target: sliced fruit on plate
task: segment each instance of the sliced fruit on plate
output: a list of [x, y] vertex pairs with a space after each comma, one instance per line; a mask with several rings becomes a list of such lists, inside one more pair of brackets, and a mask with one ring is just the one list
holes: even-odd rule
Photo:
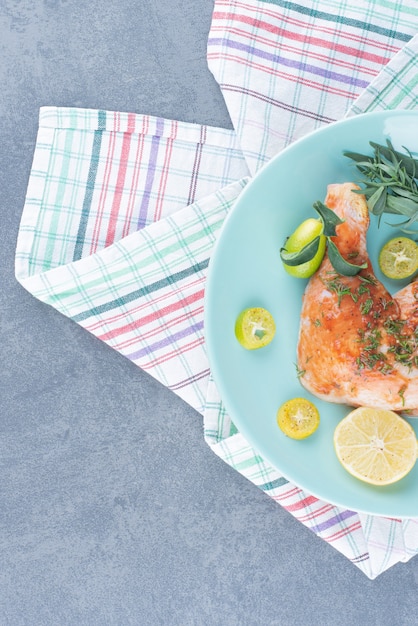
[[383, 274], [389, 278], [394, 279], [405, 279], [413, 276], [418, 269], [418, 245], [410, 238], [401, 236], [393, 238], [384, 245], [380, 252], [378, 260], [379, 266]]
[[308, 437], [314, 433], [318, 427], [320, 422], [320, 415], [315, 405], [307, 399], [298, 397], [289, 400], [282, 404], [277, 413], [277, 422], [280, 428], [285, 435], [291, 438], [300, 440]]
[[236, 321], [235, 328], [235, 332], [237, 339], [242, 346], [249, 350], [258, 349], [267, 345], [271, 342], [274, 337], [276, 329], [273, 317], [269, 311], [261, 307], [251, 307], [243, 310], [239, 315]]
[[388, 485], [398, 481], [411, 471], [416, 461], [418, 450], [418, 445], [416, 435], [412, 427], [408, 422], [393, 411], [377, 409], [366, 407], [359, 407], [348, 414], [337, 426], [334, 432], [334, 445], [337, 456], [343, 467], [351, 474], [360, 480], [373, 485]]

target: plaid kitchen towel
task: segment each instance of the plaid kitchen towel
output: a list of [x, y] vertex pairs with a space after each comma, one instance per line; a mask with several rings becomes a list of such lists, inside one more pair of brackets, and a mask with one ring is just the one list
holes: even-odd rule
[[417, 42], [418, 11], [413, 2], [362, 1], [338, 2], [332, 0], [289, 2], [216, 1], [208, 44], [208, 63], [222, 89], [234, 126], [234, 132], [139, 114], [68, 108], [42, 107], [40, 114], [38, 135], [16, 249], [16, 275], [21, 284], [36, 297], [60, 311], [144, 369], [204, 415], [204, 437], [215, 453], [257, 485], [321, 538], [329, 542], [372, 579], [398, 561], [406, 561], [418, 552], [418, 520], [398, 520], [362, 515], [323, 502], [291, 484], [257, 454], [234, 427], [211, 380], [204, 342], [203, 298], [207, 266], [217, 236], [227, 214], [250, 177], [277, 152], [297, 138], [336, 119], [380, 107], [413, 108], [417, 67]]

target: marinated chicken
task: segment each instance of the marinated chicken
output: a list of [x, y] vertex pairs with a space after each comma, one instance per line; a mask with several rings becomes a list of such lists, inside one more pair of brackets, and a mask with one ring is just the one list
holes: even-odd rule
[[348, 277], [336, 274], [326, 254], [319, 269], [309, 281], [303, 297], [298, 346], [298, 365], [302, 385], [314, 395], [327, 401], [355, 406], [368, 406], [418, 414], [418, 279], [392, 296], [375, 276], [366, 250], [366, 236], [369, 223], [368, 209], [364, 196], [351, 190], [360, 188], [351, 183], [329, 185], [325, 202], [344, 222], [336, 227], [337, 236], [332, 238], [344, 259], [355, 265], [368, 264], [356, 276]]

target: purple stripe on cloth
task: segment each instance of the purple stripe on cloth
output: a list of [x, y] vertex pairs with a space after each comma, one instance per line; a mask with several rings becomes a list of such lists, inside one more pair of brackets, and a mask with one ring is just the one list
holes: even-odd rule
[[365, 553], [349, 560], [353, 563], [357, 563], [370, 559], [370, 557], [369, 553]]
[[164, 120], [158, 117], [156, 124], [156, 134], [152, 138], [147, 174], [139, 214], [137, 226], [139, 230], [147, 224], [147, 216], [151, 191], [152, 189], [155, 173], [160, 142], [164, 127]]
[[201, 161], [202, 151], [202, 145], [206, 139], [206, 127], [202, 125], [200, 133], [200, 140], [196, 148], [195, 158], [193, 166], [192, 175], [190, 186], [189, 195], [187, 204], [191, 204], [194, 202], [195, 198], [196, 189], [199, 170]]
[[170, 335], [159, 341], [145, 347], [131, 354], [124, 355], [131, 360], [135, 360], [147, 355], [149, 355], [156, 351], [169, 345], [180, 339], [184, 338], [195, 332], [202, 330], [203, 326], [203, 320], [196, 324], [190, 326], [176, 333]]
[[353, 86], [365, 88], [369, 85], [369, 81], [354, 78], [350, 76], [331, 71], [305, 63], [289, 59], [270, 53], [263, 51], [251, 46], [223, 38], [209, 38], [208, 45], [220, 45], [239, 50], [278, 64], [291, 68], [303, 71], [320, 76], [323, 78], [330, 79]]
[[209, 376], [210, 372], [209, 368], [204, 370], [187, 379], [180, 381], [174, 385], [170, 385], [169, 388], [172, 390], [177, 390], [183, 388], [187, 386], [191, 383], [195, 382]]
[[298, 114], [311, 119], [319, 121], [323, 123], [332, 123], [337, 119], [324, 116], [309, 110], [300, 108], [272, 98], [253, 90], [247, 88], [239, 87], [225, 83], [219, 83], [222, 91], [229, 91], [235, 93], [239, 93], [243, 95], [247, 95], [266, 103], [277, 107], [289, 112]]
[[333, 517], [315, 526], [309, 527], [314, 533], [317, 533], [326, 530], [334, 525], [339, 523], [353, 516], [355, 516], [358, 514], [356, 512], [349, 510], [345, 510]]

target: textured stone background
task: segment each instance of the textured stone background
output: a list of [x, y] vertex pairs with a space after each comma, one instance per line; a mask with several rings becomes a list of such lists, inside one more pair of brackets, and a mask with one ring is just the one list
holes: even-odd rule
[[206, 66], [206, 41], [212, 10], [211, 0], [0, 0], [0, 242], [0, 626], [30, 625], [297, 626], [417, 625], [418, 559], [396, 566], [372, 583], [333, 548], [318, 539], [271, 500], [211, 453], [202, 438], [202, 418], [166, 389], [70, 321], [32, 298], [15, 282], [13, 266], [16, 238], [34, 147], [40, 105], [75, 106], [129, 111], [231, 127], [221, 94]]

